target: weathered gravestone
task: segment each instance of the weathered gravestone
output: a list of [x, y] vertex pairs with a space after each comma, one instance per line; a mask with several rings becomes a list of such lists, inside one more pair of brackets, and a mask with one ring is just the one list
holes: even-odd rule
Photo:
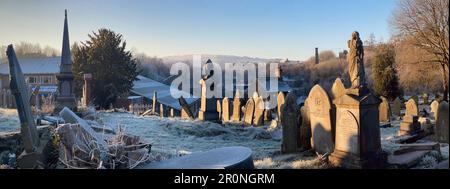
[[278, 120], [280, 123], [281, 119], [281, 107], [285, 102], [285, 96], [283, 92], [279, 92], [277, 98], [277, 112]]
[[299, 113], [298, 108], [296, 104], [296, 100], [297, 98], [295, 94], [291, 93], [289, 93], [286, 97], [286, 101], [281, 107], [281, 114], [282, 114], [281, 118], [282, 130], [283, 136], [281, 149], [282, 153], [293, 153], [298, 151], [298, 147], [299, 129], [298, 124], [299, 126]]
[[439, 102], [438, 100], [434, 100], [431, 104], [430, 107], [430, 111], [434, 114], [432, 114], [435, 119], [437, 118], [437, 115], [438, 111], [437, 111], [439, 106]]
[[331, 90], [331, 97], [332, 99], [336, 99], [343, 95], [344, 94], [346, 89], [341, 79], [340, 78], [336, 78], [336, 79], [333, 84]]
[[311, 148], [311, 130], [309, 114], [308, 105], [308, 99], [306, 99], [303, 106], [300, 109], [300, 125], [298, 141], [298, 147], [303, 150], [306, 150]]
[[230, 120], [230, 110], [229, 112], [230, 106], [229, 101], [227, 97], [225, 97], [222, 102], [222, 118], [223, 122], [229, 122]]
[[382, 122], [390, 122], [390, 108], [388, 100], [384, 97], [381, 97], [382, 102], [380, 103], [379, 108], [379, 121]]
[[425, 94], [422, 94], [422, 98], [423, 104], [424, 104], [428, 105], [429, 101], [429, 95], [427, 93], [423, 93]]
[[401, 101], [398, 97], [393, 101], [392, 114], [396, 116], [400, 116], [401, 114], [401, 106], [402, 102]]
[[406, 109], [405, 113], [405, 117], [406, 115], [419, 116], [419, 112], [417, 104], [417, 101], [416, 101], [412, 98], [408, 100], [405, 104]]
[[413, 99], [418, 107], [419, 104], [419, 97], [417, 95], [413, 95], [410, 99]]
[[400, 128], [398, 134], [399, 136], [416, 134], [417, 133], [421, 131], [421, 126], [418, 120], [418, 116], [410, 115], [405, 115], [400, 125]]
[[449, 105], [446, 101], [442, 101], [439, 105], [438, 108], [437, 113], [435, 130], [436, 136], [438, 141], [444, 143], [449, 143]]
[[253, 99], [251, 98], [249, 98], [246, 104], [244, 114], [244, 124], [247, 125], [252, 125], [253, 121], [253, 117], [255, 108], [255, 104]]
[[194, 119], [194, 117], [190, 109], [188, 104], [184, 98], [182, 97], [179, 98], [179, 103], [181, 107], [181, 118], [186, 119]]
[[25, 82], [25, 79], [18, 61], [14, 50], [12, 45], [7, 46], [7, 54], [9, 63], [10, 75], [10, 87], [15, 99], [20, 122], [21, 138], [22, 136], [24, 150], [17, 159], [18, 165], [21, 168], [36, 168], [39, 166], [43, 167], [45, 163], [45, 157], [44, 150], [49, 140], [40, 140], [38, 134], [37, 129], [34, 123], [34, 119], [31, 112], [31, 108], [29, 100], [30, 93]]
[[241, 114], [241, 101], [239, 92], [237, 89], [235, 96], [233, 100], [233, 115], [232, 120], [235, 122], [240, 122], [241, 116], [240, 118]]
[[155, 113], [158, 112], [159, 108], [158, 110], [157, 96], [157, 92], [155, 91], [154, 91], [152, 99], [152, 110], [153, 114], [157, 114]]
[[333, 152], [334, 148], [334, 130], [331, 116], [332, 112], [332, 105], [328, 96], [324, 89], [320, 85], [315, 85], [311, 90], [308, 96], [308, 106], [311, 129], [312, 138], [311, 139], [311, 145], [313, 149], [317, 152], [322, 154], [329, 153]]
[[255, 101], [255, 107], [254, 118], [253, 122], [254, 126], [259, 126], [263, 125], [264, 117], [263, 118], [265, 106], [262, 97], [257, 97]]
[[217, 112], [219, 116], [219, 120], [223, 119], [222, 118], [222, 105], [219, 99], [216, 101], [216, 104]]

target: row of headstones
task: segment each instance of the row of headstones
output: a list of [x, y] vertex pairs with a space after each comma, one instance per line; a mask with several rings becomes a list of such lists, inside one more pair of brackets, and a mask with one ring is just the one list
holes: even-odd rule
[[[444, 142], [448, 143], [449, 124], [449, 120], [448, 111], [449, 107], [448, 102], [437, 99], [430, 104], [430, 118], [435, 119], [435, 124], [433, 130], [434, 134], [436, 135], [436, 139], [440, 142]], [[399, 134], [401, 135], [406, 134], [410, 134], [423, 129], [419, 123], [418, 119], [421, 115], [419, 110], [417, 98], [413, 96], [405, 103], [405, 113], [403, 117]], [[400, 99], [396, 98], [393, 102], [392, 113], [390, 107], [389, 102], [386, 98], [382, 97], [382, 102], [379, 107], [380, 122], [389, 122], [391, 114], [397, 116], [401, 116], [401, 107], [402, 103]], [[428, 104], [428, 99], [424, 100], [424, 104]], [[427, 120], [428, 120], [428, 117], [423, 117]], [[429, 121], [425, 121], [425, 123]], [[428, 95], [425, 96], [428, 97]]]
[[[227, 96], [221, 100], [223, 101], [217, 100], [217, 110], [223, 123], [233, 122], [235, 123], [242, 122], [246, 125], [261, 126], [266, 122], [272, 120], [271, 109], [266, 109], [265, 100], [255, 92], [252, 97], [249, 98], [245, 104], [245, 106], [241, 106], [241, 100], [238, 91], [234, 98], [232, 104]], [[281, 107], [282, 104], [284, 104], [284, 93], [279, 91], [277, 98], [278, 107]], [[243, 115], [240, 114], [243, 112]]]

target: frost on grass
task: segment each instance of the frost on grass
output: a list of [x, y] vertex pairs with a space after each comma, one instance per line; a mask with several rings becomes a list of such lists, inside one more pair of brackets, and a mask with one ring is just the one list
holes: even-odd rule
[[16, 109], [8, 109], [0, 108], [0, 132], [6, 132], [19, 131], [20, 129], [20, 123]]

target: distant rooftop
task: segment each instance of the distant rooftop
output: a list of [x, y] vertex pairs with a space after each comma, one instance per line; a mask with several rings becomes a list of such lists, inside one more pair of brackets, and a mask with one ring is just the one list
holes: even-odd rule
[[[18, 59], [20, 66], [22, 70], [23, 74], [54, 74], [59, 73], [59, 64], [61, 60], [61, 57], [50, 57], [48, 58], [28, 58]], [[9, 75], [9, 64], [5, 62], [6, 63], [0, 64], [0, 75]]]

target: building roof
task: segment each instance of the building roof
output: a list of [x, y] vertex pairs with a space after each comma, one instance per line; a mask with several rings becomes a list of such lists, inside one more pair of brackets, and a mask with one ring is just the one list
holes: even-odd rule
[[[59, 73], [59, 64], [61, 60], [61, 57], [50, 57], [46, 58], [23, 58], [25, 59], [18, 58], [19, 64], [24, 75], [25, 74], [54, 74]], [[9, 64], [5, 63], [1, 64], [0, 65], [0, 75], [9, 75]]]
[[[157, 94], [157, 101], [162, 104], [169, 107], [173, 108], [177, 110], [182, 110], [178, 100], [171, 95], [171, 89], [172, 93], [176, 93], [178, 95], [182, 95], [189, 96], [189, 93], [182, 91], [178, 90], [178, 89], [151, 79], [150, 79], [140, 75], [136, 77], [140, 80], [134, 81], [134, 85], [131, 91], [132, 92], [138, 95], [151, 99], [153, 98], [153, 94], [156, 90]], [[185, 98], [186, 101], [189, 105], [200, 99], [194, 96], [191, 98]]]

